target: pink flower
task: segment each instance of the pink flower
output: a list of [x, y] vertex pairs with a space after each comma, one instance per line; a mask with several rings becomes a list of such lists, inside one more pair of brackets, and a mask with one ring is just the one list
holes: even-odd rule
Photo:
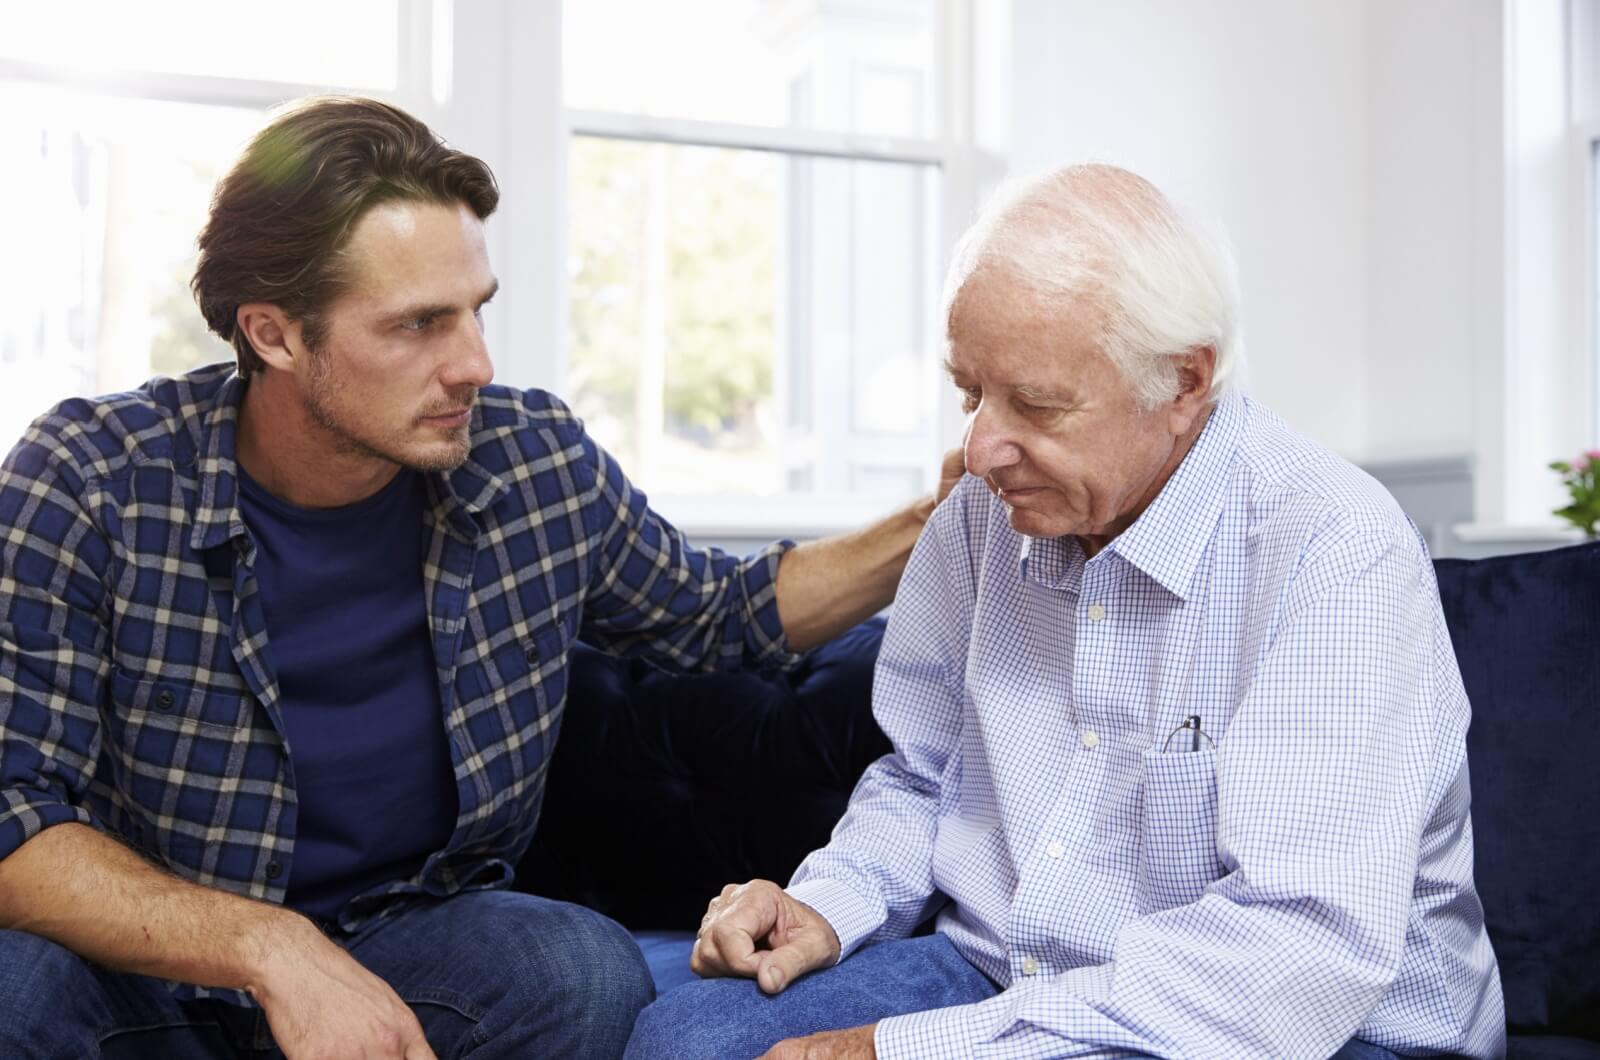
[[1600, 462], [1600, 450], [1589, 450], [1575, 458], [1572, 463], [1573, 470], [1577, 472], [1581, 472], [1587, 469], [1592, 462]]

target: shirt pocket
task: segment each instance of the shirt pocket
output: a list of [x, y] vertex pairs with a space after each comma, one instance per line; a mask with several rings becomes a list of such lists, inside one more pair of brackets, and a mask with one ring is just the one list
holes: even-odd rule
[[228, 800], [219, 797], [219, 778], [253, 778], [252, 771], [275, 775], [276, 759], [268, 755], [271, 767], [262, 762], [252, 734], [253, 700], [242, 692], [200, 687], [188, 682], [140, 675], [116, 666], [109, 682], [109, 704], [104, 716], [106, 736], [103, 754], [110, 759], [115, 785], [128, 803], [133, 843], [176, 868], [198, 869], [203, 849], [226, 832]]
[[1198, 901], [1207, 886], [1225, 873], [1217, 852], [1217, 812], [1216, 751], [1210, 747], [1196, 751], [1178, 752], [1146, 751], [1143, 756], [1143, 840], [1137, 869], [1137, 897], [1140, 916]]

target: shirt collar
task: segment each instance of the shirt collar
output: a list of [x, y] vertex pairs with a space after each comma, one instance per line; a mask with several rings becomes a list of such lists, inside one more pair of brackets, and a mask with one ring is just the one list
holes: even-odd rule
[[1022, 576], [1046, 587], [1075, 593], [1080, 592], [1085, 562], [1082, 547], [1074, 537], [1036, 538], [1023, 536], [1020, 554]]
[[199, 451], [198, 494], [190, 537], [190, 547], [198, 551], [215, 547], [244, 534], [244, 524], [238, 509], [238, 468], [236, 460], [236, 440], [239, 408], [248, 382], [234, 370], [224, 381], [203, 417]]
[[[245, 535], [245, 526], [238, 507], [239, 471], [237, 460], [237, 432], [239, 411], [249, 381], [234, 371], [224, 382], [202, 420], [198, 477], [198, 494], [189, 546], [197, 551], [212, 548]], [[438, 483], [445, 508], [474, 515], [489, 507], [510, 488], [507, 483], [476, 460], [476, 444], [464, 463], [446, 474], [428, 476]], [[481, 401], [472, 416], [473, 441], [477, 444], [484, 413]], [[471, 528], [462, 525], [461, 529], [470, 533]]]
[[1200, 435], [1157, 496], [1133, 524], [1106, 547], [1180, 598], [1186, 599], [1227, 498], [1227, 483], [1244, 417], [1244, 398], [1228, 394], [1217, 403]]
[[[1112, 551], [1180, 598], [1186, 599], [1226, 499], [1226, 480], [1244, 415], [1244, 398], [1228, 394], [1218, 402], [1193, 446], [1154, 500], [1131, 526], [1111, 541], [1095, 559]], [[1078, 592], [1086, 564], [1081, 547], [1074, 537], [1034, 538], [1023, 536], [1019, 558], [1024, 576], [1046, 587]]]

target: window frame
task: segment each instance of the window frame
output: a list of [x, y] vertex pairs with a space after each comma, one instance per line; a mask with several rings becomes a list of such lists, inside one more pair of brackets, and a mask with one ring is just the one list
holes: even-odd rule
[[1600, 121], [1586, 124], [1574, 138], [1576, 204], [1577, 215], [1582, 218], [1581, 261], [1578, 265], [1581, 317], [1575, 326], [1583, 355], [1571, 367], [1581, 378], [1587, 372], [1586, 389], [1588, 396], [1587, 446], [1600, 449]]
[[[388, 100], [417, 113], [427, 115], [435, 104], [429, 93], [434, 86], [436, 63], [449, 70], [448, 58], [436, 57], [433, 34], [435, 18], [454, 9], [453, 0], [395, 0], [396, 33], [395, 84], [392, 90], [337, 83], [319, 83], [161, 71], [105, 71], [79, 65], [0, 57], [0, 83], [76, 95], [91, 107], [100, 101], [127, 100], [143, 103], [225, 108], [258, 112], [264, 122], [270, 109], [302, 97], [315, 94], [353, 94]], [[38, 411], [72, 394], [41, 395]], [[232, 350], [218, 339], [216, 360], [231, 359]], [[100, 375], [105, 365], [96, 355], [95, 372]]]
[[[563, 100], [560, 60], [543, 68], [551, 84], [540, 96], [561, 100], [554, 122], [559, 143], [545, 159], [564, 190], [568, 173], [568, 150], [574, 136], [677, 145], [763, 151], [784, 155], [929, 166], [938, 170], [938, 231], [931, 243], [937, 255], [933, 272], [942, 277], [954, 243], [976, 213], [981, 173], [997, 180], [999, 160], [978, 147], [974, 126], [975, 0], [936, 0], [935, 65], [939, 119], [935, 135], [920, 138], [879, 136], [814, 129], [765, 126], [572, 107]], [[651, 494], [652, 505], [693, 536], [731, 539], [786, 534], [799, 537], [821, 536], [861, 525], [894, 506], [868, 495], [782, 494], [759, 498]], [[560, 289], [556, 320], [546, 322], [542, 354], [514, 367], [513, 385], [540, 385], [564, 395], [567, 382], [565, 259], [567, 249], [564, 227], [561, 240], [550, 244], [545, 266], [535, 271], [555, 279]], [[938, 394], [933, 448], [923, 456], [926, 481], [935, 481], [942, 453], [960, 440], [964, 422], [953, 398], [943, 401], [944, 381], [935, 369], [926, 384]], [[540, 4], [540, 34], [547, 40], [562, 40], [561, 3]], [[938, 314], [938, 290], [931, 290], [926, 301], [930, 318]], [[929, 318], [925, 334], [943, 335], [942, 322]], [[932, 367], [938, 350], [928, 350]], [[512, 171], [508, 186], [521, 176]]]
[[[503, 193], [501, 207], [486, 226], [490, 253], [508, 295], [486, 307], [485, 322], [499, 382], [518, 387], [539, 387], [564, 395], [567, 382], [567, 292], [566, 288], [568, 147], [574, 135], [772, 151], [786, 154], [935, 166], [940, 173], [935, 272], [941, 276], [955, 240], [975, 214], [980, 194], [1005, 174], [1001, 157], [978, 146], [974, 77], [979, 10], [1003, 14], [1003, 0], [936, 0], [935, 70], [940, 125], [933, 136], [917, 139], [767, 127], [569, 108], [563, 98], [561, 1], [522, 3], [517, 0], [395, 0], [399, 29], [395, 88], [391, 92], [356, 86], [165, 72], [103, 72], [73, 66], [0, 58], [0, 80], [63, 89], [92, 95], [265, 111], [307, 94], [352, 93], [387, 99], [415, 113], [453, 144], [484, 159], [497, 174]], [[652, 500], [689, 533], [701, 536], [816, 536], [860, 525], [889, 507], [880, 498], [789, 494], [750, 503], [750, 498], [653, 496]], [[960, 441], [964, 421], [954, 401], [940, 395], [934, 433], [938, 443], [925, 457], [928, 471], [936, 471], [943, 450]], [[929, 320], [928, 336], [942, 335], [942, 325]], [[930, 372], [929, 386], [944, 389], [943, 379]]]
[[434, 87], [435, 54], [433, 44], [436, 12], [448, 12], [454, 9], [454, 0], [395, 0], [398, 23], [396, 81], [392, 92], [345, 84], [261, 79], [155, 71], [97, 71], [77, 66], [0, 57], [0, 81], [13, 81], [68, 89], [91, 94], [179, 103], [265, 109], [305, 95], [327, 93], [359, 94], [391, 100], [409, 108], [427, 101]]

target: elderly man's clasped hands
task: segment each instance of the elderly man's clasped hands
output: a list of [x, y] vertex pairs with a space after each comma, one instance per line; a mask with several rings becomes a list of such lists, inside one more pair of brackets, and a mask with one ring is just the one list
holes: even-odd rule
[[[834, 965], [839, 960], [840, 944], [833, 927], [811, 907], [791, 897], [773, 881], [757, 880], [741, 885], [730, 884], [708, 903], [691, 956], [691, 968], [699, 977], [752, 977], [765, 994], [778, 994], [805, 973]], [[832, 1030], [779, 1042], [764, 1055], [764, 1060], [866, 1060], [875, 1057], [873, 1024], [844, 1030]]]

